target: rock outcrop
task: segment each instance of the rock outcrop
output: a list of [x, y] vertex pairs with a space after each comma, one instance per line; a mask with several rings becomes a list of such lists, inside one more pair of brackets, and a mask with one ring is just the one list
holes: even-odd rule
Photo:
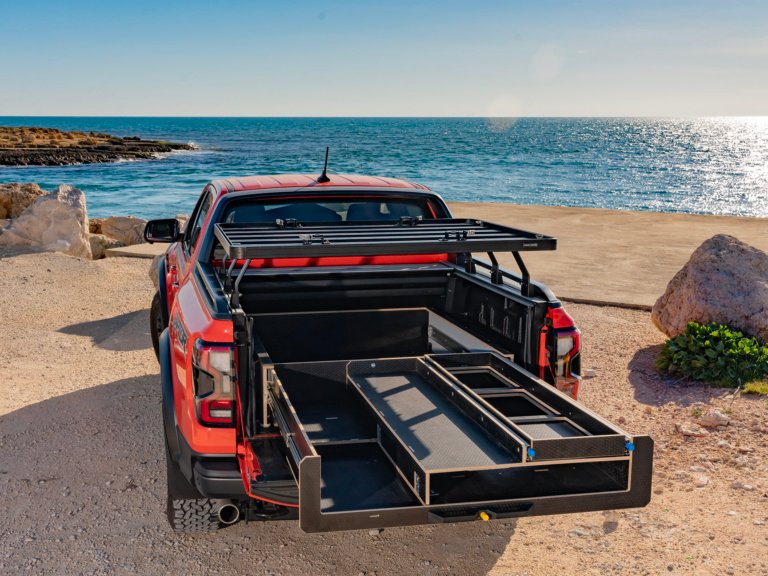
[[106, 250], [113, 248], [124, 246], [120, 241], [101, 234], [90, 233], [89, 235], [89, 239], [91, 250], [93, 260], [104, 258], [106, 255]]
[[148, 274], [151, 281], [156, 291], [159, 289], [159, 267], [165, 255], [161, 254], [153, 257]]
[[89, 232], [92, 234], [102, 234], [101, 226], [103, 218], [89, 218]]
[[654, 305], [651, 316], [655, 325], [670, 338], [684, 332], [688, 322], [708, 323], [715, 322], [740, 330], [763, 341], [768, 343], [768, 254], [727, 235], [716, 235], [706, 241], [694, 251], [690, 259], [669, 283], [665, 292]]
[[176, 218], [179, 222], [179, 229], [182, 233], [184, 231], [188, 222], [189, 218], [189, 216], [185, 214], [178, 214], [177, 213]]
[[143, 243], [144, 242], [143, 235], [146, 220], [130, 216], [115, 216], [106, 218], [101, 221], [101, 234], [105, 235], [121, 242], [126, 246]]
[[91, 258], [88, 220], [84, 192], [70, 186], [60, 185], [54, 192], [40, 196], [17, 217], [9, 222], [0, 235], [0, 245], [21, 246], [30, 246], [52, 251], [56, 251], [83, 258]]
[[16, 218], [39, 197], [48, 193], [34, 183], [14, 183], [0, 184], [0, 219], [9, 219]]
[[0, 165], [18, 166], [23, 165], [63, 165], [149, 159], [178, 150], [197, 150], [195, 144], [186, 144], [163, 141], [146, 140], [136, 137], [128, 137], [122, 138], [102, 133], [74, 131], [61, 131], [53, 128], [33, 127], [0, 127]]

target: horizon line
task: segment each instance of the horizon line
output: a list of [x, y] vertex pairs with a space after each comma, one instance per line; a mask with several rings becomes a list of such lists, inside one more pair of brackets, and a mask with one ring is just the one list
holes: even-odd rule
[[764, 114], [729, 114], [688, 116], [674, 115], [557, 115], [486, 116], [472, 115], [467, 116], [449, 115], [420, 116], [416, 115], [361, 115], [348, 116], [334, 115], [269, 115], [265, 116], [249, 115], [148, 115], [20, 115], [15, 114], [7, 115], [0, 115], [0, 118], [167, 118], [190, 119], [475, 119], [492, 120], [501, 119], [508, 120], [531, 119], [624, 119], [628, 118], [639, 119], [706, 119], [729, 118], [768, 118], [768, 113]]

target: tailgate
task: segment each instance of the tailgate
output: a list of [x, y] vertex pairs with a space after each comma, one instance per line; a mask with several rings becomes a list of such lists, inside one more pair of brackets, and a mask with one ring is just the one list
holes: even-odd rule
[[276, 364], [268, 368], [268, 405], [289, 449], [287, 458], [299, 485], [300, 527], [309, 532], [380, 527], [502, 517], [561, 513], [643, 506], [651, 497], [652, 439], [627, 434], [505, 358], [493, 353], [464, 353], [406, 358]]

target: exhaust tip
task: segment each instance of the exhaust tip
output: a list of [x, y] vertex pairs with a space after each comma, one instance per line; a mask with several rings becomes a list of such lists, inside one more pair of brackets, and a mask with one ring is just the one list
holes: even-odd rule
[[229, 503], [221, 506], [218, 511], [218, 518], [221, 523], [225, 525], [230, 525], [236, 523], [240, 518], [240, 509], [234, 504]]

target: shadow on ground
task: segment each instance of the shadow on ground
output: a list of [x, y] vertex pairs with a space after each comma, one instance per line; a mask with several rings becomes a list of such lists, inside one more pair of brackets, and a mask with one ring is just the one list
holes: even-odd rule
[[670, 403], [685, 407], [698, 402], [708, 402], [713, 398], [731, 394], [734, 390], [712, 387], [703, 383], [666, 376], [661, 374], [656, 367], [656, 361], [663, 346], [659, 344], [638, 350], [629, 363], [629, 380], [634, 388], [634, 398], [640, 403], [653, 406], [659, 406]]
[[638, 402], [649, 405], [657, 406], [664, 403], [661, 393], [665, 385], [660, 374], [656, 368], [656, 359], [661, 351], [662, 345], [655, 345], [638, 350], [629, 363], [629, 380], [634, 389], [634, 397]]
[[75, 324], [63, 328], [58, 331], [66, 334], [90, 337], [95, 345], [105, 349], [117, 351], [130, 351], [146, 349], [152, 346], [149, 328], [149, 309], [127, 313], [110, 318]]
[[[469, 523], [388, 529], [375, 536], [366, 531], [310, 535], [302, 532], [295, 521], [241, 524], [212, 534], [176, 535], [167, 528], [165, 517], [165, 460], [162, 448], [159, 383], [156, 374], [122, 380], [46, 400], [0, 417], [0, 492], [6, 520], [0, 524], [0, 573], [19, 573], [29, 569], [32, 573], [145, 574], [270, 574], [279, 575], [352, 574], [486, 574], [501, 556], [515, 530], [515, 522]], [[89, 330], [88, 335], [97, 334], [109, 321]]]
[[[3, 245], [0, 239], [0, 260], [17, 256], [28, 254], [37, 254], [46, 252], [48, 251], [40, 247], [32, 246], [15, 246]], [[2, 234], [1, 230], [0, 234]]]

